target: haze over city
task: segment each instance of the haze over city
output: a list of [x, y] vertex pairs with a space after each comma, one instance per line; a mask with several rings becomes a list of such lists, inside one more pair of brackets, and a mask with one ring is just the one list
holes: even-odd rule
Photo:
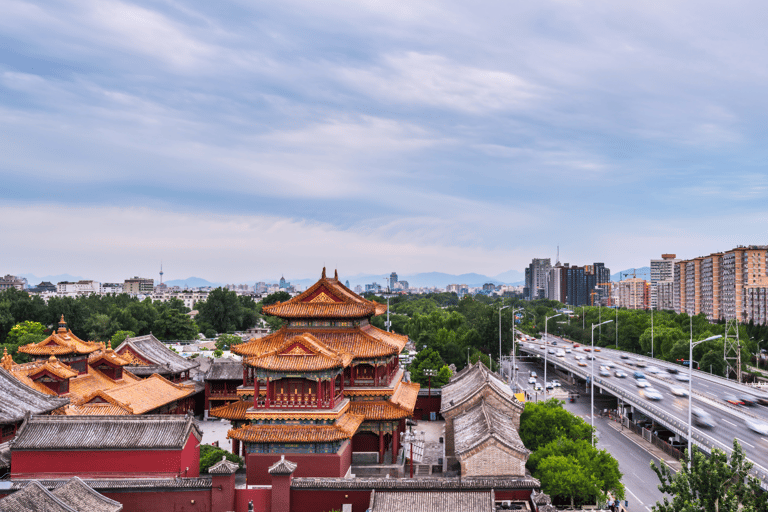
[[199, 276], [219, 282], [286, 276], [316, 279], [322, 266], [339, 269], [342, 278], [360, 273], [476, 272], [491, 276], [523, 268], [535, 257], [547, 257], [577, 264], [601, 261], [614, 270], [642, 266], [667, 251], [685, 259], [745, 244], [766, 244], [765, 100], [765, 9], [762, 3], [677, 2], [673, 5], [547, 2], [533, 4], [436, 2], [410, 4], [285, 1], [278, 4], [101, 1], [46, 4], [4, 1], [0, 18], [0, 176], [0, 231], [4, 235], [3, 272], [48, 275], [65, 273], [114, 282], [135, 274], [156, 277], [160, 261], [165, 261], [167, 280]]

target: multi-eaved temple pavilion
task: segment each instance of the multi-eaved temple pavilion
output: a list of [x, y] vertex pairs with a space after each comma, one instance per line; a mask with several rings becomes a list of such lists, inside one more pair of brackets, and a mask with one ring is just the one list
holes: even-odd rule
[[234, 428], [227, 433], [233, 442], [233, 451], [246, 457], [249, 484], [266, 483], [267, 469], [287, 453], [298, 466], [295, 476], [342, 477], [350, 471], [352, 452], [378, 452], [379, 461], [383, 463], [385, 454], [391, 449], [391, 462], [395, 462], [399, 446], [399, 435], [405, 428], [405, 419], [412, 416], [420, 385], [403, 381], [403, 371], [399, 365], [399, 355], [407, 341], [407, 337], [378, 329], [370, 324], [370, 318], [386, 312], [386, 306], [363, 298], [350, 290], [339, 281], [338, 275], [328, 279], [324, 268], [321, 279], [303, 293], [285, 302], [264, 306], [262, 313], [282, 318], [286, 322], [281, 329], [267, 336], [232, 347], [232, 351], [243, 356], [243, 385], [238, 388], [239, 401], [210, 410], [210, 415], [231, 420]]

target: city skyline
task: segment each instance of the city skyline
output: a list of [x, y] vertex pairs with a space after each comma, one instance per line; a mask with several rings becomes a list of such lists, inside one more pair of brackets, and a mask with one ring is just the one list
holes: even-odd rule
[[685, 2], [661, 6], [545, 2], [529, 5], [489, 2], [477, 7], [454, 3], [391, 4], [289, 1], [278, 5], [218, 5], [107, 1], [39, 6], [20, 0], [4, 5], [0, 54], [1, 177], [0, 230], [4, 236], [3, 273], [97, 275], [113, 281], [137, 274], [156, 278], [160, 261], [173, 262], [173, 274], [229, 283], [268, 268], [271, 275], [290, 269], [309, 279], [324, 265], [349, 276], [379, 268], [405, 275], [433, 271], [493, 275], [524, 268], [532, 258], [553, 258], [559, 244], [561, 261], [577, 264], [603, 260], [611, 269], [631, 268], [667, 252], [686, 259], [745, 244], [766, 244], [765, 201], [768, 191], [764, 123], [766, 78], [759, 67], [768, 38], [761, 28], [758, 2], [748, 2], [736, 11], [718, 3]]

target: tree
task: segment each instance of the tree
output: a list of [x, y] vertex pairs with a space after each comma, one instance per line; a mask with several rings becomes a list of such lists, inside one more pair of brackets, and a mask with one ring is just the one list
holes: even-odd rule
[[169, 340], [189, 340], [197, 338], [199, 330], [196, 323], [186, 314], [174, 308], [166, 308], [155, 322], [153, 326], [153, 332], [158, 339]]
[[565, 402], [555, 399], [550, 399], [540, 403], [527, 402], [521, 416], [519, 433], [522, 441], [527, 448], [534, 451], [561, 437], [573, 440], [585, 440], [591, 443], [592, 427], [582, 419], [566, 411], [562, 406]]
[[231, 347], [243, 343], [243, 339], [239, 336], [230, 334], [221, 334], [218, 338], [215, 344], [216, 348], [222, 350], [230, 350]]
[[697, 451], [693, 453], [690, 470], [688, 466], [688, 456], [687, 451], [681, 461], [681, 470], [674, 474], [667, 465], [657, 466], [651, 461], [651, 467], [657, 475], [660, 481], [659, 490], [672, 496], [671, 502], [665, 496], [662, 501], [653, 506], [653, 512], [767, 512], [768, 504], [756, 478], [749, 476], [749, 471], [753, 466], [751, 462], [747, 461], [738, 440], [734, 439], [732, 452], [730, 458], [721, 450], [714, 448], [708, 457]]
[[215, 446], [204, 444], [200, 446], [200, 462], [199, 469], [201, 473], [207, 472], [209, 467], [221, 461], [223, 457], [232, 462], [238, 463], [241, 469], [243, 466], [243, 459], [237, 455]]
[[440, 387], [446, 384], [450, 376], [450, 370], [448, 370], [448, 378], [445, 378], [446, 373], [440, 371], [445, 365], [438, 352], [429, 348], [419, 352], [409, 366], [411, 374], [411, 381], [420, 383], [423, 386], [427, 386], [430, 381], [429, 377], [424, 374], [424, 370], [430, 369], [440, 372], [431, 378], [432, 387]]
[[262, 306], [270, 305], [279, 302], [284, 302], [290, 299], [291, 297], [289, 293], [284, 291], [279, 291], [271, 294], [261, 300], [260, 303]]
[[30, 343], [36, 343], [43, 340], [47, 337], [45, 328], [40, 322], [36, 322], [27, 320], [13, 326], [8, 333], [6, 339], [6, 343], [11, 344], [22, 345]]
[[111, 339], [111, 347], [114, 349], [118, 347], [126, 338], [131, 338], [137, 336], [133, 331], [125, 330], [122, 330], [115, 332]]
[[597, 497], [599, 493], [596, 479], [586, 473], [578, 460], [573, 457], [563, 456], [553, 456], [547, 458], [541, 463], [537, 476], [542, 484], [542, 491], [553, 497], [564, 497], [570, 499], [571, 508], [574, 509], [574, 501], [576, 497]]

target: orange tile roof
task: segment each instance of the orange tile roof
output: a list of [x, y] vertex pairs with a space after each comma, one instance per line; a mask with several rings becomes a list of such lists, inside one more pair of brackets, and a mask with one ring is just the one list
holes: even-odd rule
[[350, 439], [364, 420], [364, 416], [347, 413], [342, 416], [332, 425], [248, 425], [228, 431], [228, 438], [251, 443], [293, 443], [330, 442]]
[[94, 342], [81, 340], [77, 337], [67, 328], [62, 314], [60, 326], [57, 331], [52, 334], [41, 342], [28, 344], [18, 348], [19, 352], [26, 353], [32, 355], [55, 355], [78, 354], [89, 354], [101, 348], [101, 344]]
[[144, 414], [176, 400], [189, 396], [194, 392], [194, 386], [174, 383], [154, 373], [151, 377], [129, 384], [104, 391], [104, 393], [118, 402], [127, 406], [136, 414]]
[[351, 401], [345, 399], [341, 402], [333, 409], [328, 409], [310, 408], [306, 409], [286, 408], [262, 409], [256, 409], [246, 412], [246, 419], [251, 420], [292, 420], [309, 419], [313, 420], [322, 419], [328, 420], [337, 419], [349, 410]]
[[247, 342], [232, 347], [232, 351], [242, 356], [252, 356], [263, 354], [280, 346], [288, 339], [302, 333], [309, 333], [330, 349], [339, 352], [351, 353], [355, 359], [367, 359], [387, 357], [397, 355], [401, 352], [408, 340], [407, 336], [387, 332], [370, 325], [361, 327], [343, 328], [333, 329], [308, 327], [299, 329], [284, 327], [274, 333], [258, 339], [252, 339]]
[[46, 371], [62, 379], [67, 379], [78, 376], [78, 372], [73, 370], [67, 365], [57, 360], [55, 356], [52, 355], [46, 362], [38, 366], [27, 374], [30, 378], [44, 371]]
[[238, 401], [225, 405], [209, 409], [209, 416], [211, 416], [231, 420], [242, 420], [246, 419], [246, 412], [248, 409], [253, 407], [253, 400], [238, 400]]
[[349, 353], [331, 349], [311, 334], [305, 333], [288, 339], [277, 347], [264, 353], [255, 355], [244, 359], [247, 364], [254, 367], [275, 371], [313, 371], [347, 367], [351, 362], [354, 356]]
[[264, 314], [276, 316], [282, 318], [363, 318], [381, 314], [386, 312], [386, 306], [366, 299], [351, 291], [339, 281], [337, 273], [333, 278], [327, 278], [323, 267], [322, 278], [301, 294], [285, 302], [280, 302], [266, 306], [261, 309]]
[[351, 403], [350, 410], [351, 413], [364, 416], [366, 420], [390, 420], [407, 418], [413, 416], [413, 410], [406, 410], [396, 405], [389, 401], [383, 400], [376, 400], [374, 401], [364, 400], [362, 401], [355, 401]]
[[90, 366], [87, 373], [70, 380], [70, 394], [73, 395], [73, 401], [78, 403], [84, 398], [100, 390], [106, 390], [134, 383], [141, 380], [129, 372], [123, 371], [122, 379], [115, 381], [100, 371]]
[[391, 399], [392, 402], [403, 409], [413, 411], [418, 397], [418, 393], [420, 388], [420, 384], [412, 382], [404, 382], [400, 381]]
[[130, 361], [126, 358], [116, 353], [113, 349], [102, 346], [100, 351], [97, 352], [90, 355], [88, 359], [88, 364], [92, 365], [96, 365], [99, 361], [103, 360], [117, 366], [123, 366], [128, 365]]

